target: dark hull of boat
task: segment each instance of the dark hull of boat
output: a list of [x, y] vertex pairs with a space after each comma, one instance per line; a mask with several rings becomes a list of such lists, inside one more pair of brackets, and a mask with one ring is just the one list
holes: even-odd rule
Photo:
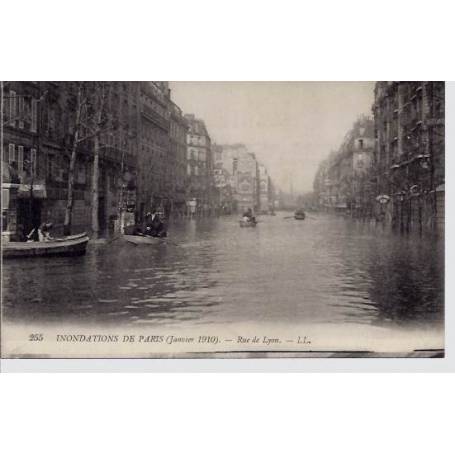
[[123, 237], [127, 242], [132, 243], [136, 245], [154, 245], [163, 243], [166, 239], [166, 237], [154, 237], [142, 235], [128, 235], [124, 234]]
[[15, 258], [36, 257], [59, 256], [76, 256], [85, 254], [87, 245], [89, 238], [85, 233], [67, 237], [46, 242], [5, 242], [2, 246], [2, 256], [4, 259]]
[[305, 215], [296, 215], [293, 217], [297, 220], [303, 220], [305, 219]]
[[241, 220], [239, 223], [240, 225], [240, 227], [256, 227], [257, 222], [250, 222]]

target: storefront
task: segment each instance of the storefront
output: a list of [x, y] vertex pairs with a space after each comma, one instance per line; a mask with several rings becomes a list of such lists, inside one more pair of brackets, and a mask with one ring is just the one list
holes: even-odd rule
[[21, 183], [15, 174], [4, 164], [2, 188], [2, 241], [19, 241], [25, 239], [26, 234], [41, 223], [42, 209], [43, 202], [47, 197], [45, 184], [41, 181], [27, 184]]

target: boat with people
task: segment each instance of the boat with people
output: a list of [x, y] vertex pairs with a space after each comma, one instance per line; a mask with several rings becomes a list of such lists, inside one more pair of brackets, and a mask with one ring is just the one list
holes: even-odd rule
[[154, 245], [163, 243], [167, 236], [167, 232], [164, 220], [163, 213], [158, 211], [153, 213], [149, 212], [147, 213], [145, 221], [143, 224], [135, 224], [127, 226], [123, 229], [123, 238], [128, 242], [137, 245]]
[[2, 243], [2, 257], [5, 259], [13, 258], [32, 257], [59, 256], [71, 256], [82, 255], [86, 253], [86, 249], [89, 238], [85, 232], [60, 238], [53, 238], [43, 241], [30, 241], [22, 242], [10, 241]]
[[257, 223], [256, 217], [255, 217], [251, 208], [249, 208], [244, 212], [242, 216], [242, 219], [239, 221], [240, 227], [255, 227]]
[[304, 220], [306, 216], [306, 215], [303, 209], [297, 209], [294, 214], [294, 218], [297, 220]]

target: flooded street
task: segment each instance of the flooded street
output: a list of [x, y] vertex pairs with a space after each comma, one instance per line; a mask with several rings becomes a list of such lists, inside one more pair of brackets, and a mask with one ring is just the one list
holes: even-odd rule
[[262, 216], [257, 227], [240, 229], [237, 216], [179, 221], [172, 223], [168, 243], [154, 246], [135, 246], [122, 240], [91, 245], [86, 256], [73, 258], [43, 258], [3, 261], [3, 315], [6, 321], [107, 324], [134, 326], [195, 326], [199, 324], [254, 323], [310, 324], [343, 323], [365, 324], [379, 326], [443, 326], [443, 242], [391, 234], [379, 228], [341, 217], [323, 214], [311, 214], [304, 222], [285, 217], [291, 213], [280, 212], [275, 216]]

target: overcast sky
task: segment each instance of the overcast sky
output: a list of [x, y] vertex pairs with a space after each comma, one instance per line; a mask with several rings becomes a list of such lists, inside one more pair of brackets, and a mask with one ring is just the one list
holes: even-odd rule
[[312, 191], [313, 179], [319, 163], [333, 150], [338, 148], [350, 127], [361, 114], [371, 115], [374, 82], [170, 82], [172, 99], [187, 113], [193, 113], [205, 121], [212, 141], [219, 143], [243, 143], [265, 164], [278, 187], [285, 191], [289, 191], [291, 179], [296, 192]]

